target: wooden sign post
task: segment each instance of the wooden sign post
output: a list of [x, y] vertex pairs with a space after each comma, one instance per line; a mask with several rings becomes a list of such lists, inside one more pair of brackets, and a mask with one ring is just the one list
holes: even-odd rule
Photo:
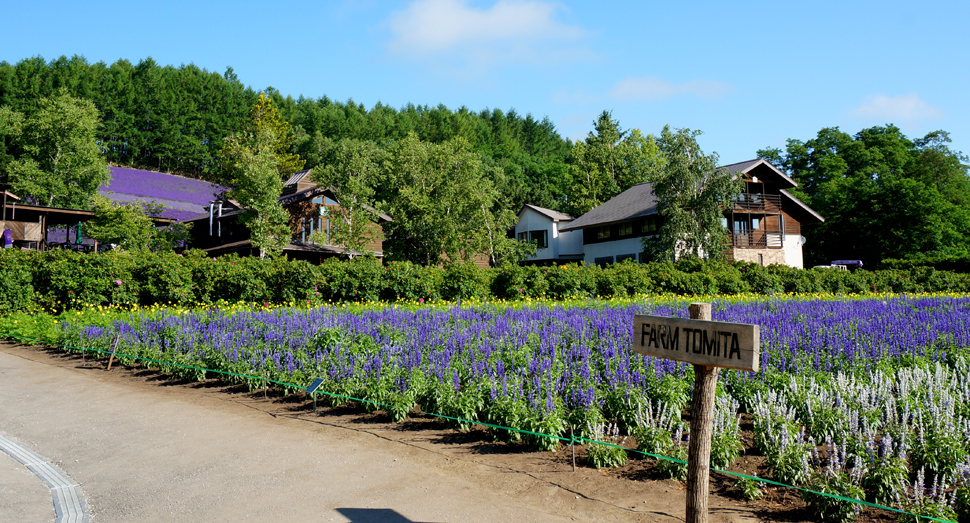
[[107, 367], [107, 371], [110, 371], [120, 342], [120, 335], [113, 339], [110, 347], [111, 349], [109, 360]]
[[640, 315], [635, 316], [633, 350], [642, 354], [692, 363], [695, 375], [689, 438], [686, 513], [686, 523], [707, 523], [710, 464], [710, 450], [716, 385], [720, 366], [757, 372], [760, 361], [760, 330], [758, 325], [717, 322], [711, 321], [711, 303], [692, 303], [689, 308], [691, 319], [685, 319]]

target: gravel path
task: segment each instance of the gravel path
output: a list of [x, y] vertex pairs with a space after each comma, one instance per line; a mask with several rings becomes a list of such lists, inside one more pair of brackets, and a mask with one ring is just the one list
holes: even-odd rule
[[[107, 372], [102, 365], [0, 342], [0, 434], [49, 459], [80, 485], [94, 522], [209, 521], [465, 522], [472, 521], [683, 521], [684, 494], [674, 482], [637, 482], [606, 478], [598, 471], [583, 468], [574, 474], [565, 464], [536, 453], [490, 457], [470, 453], [467, 445], [450, 445], [446, 436], [382, 427], [356, 427], [305, 411], [297, 415], [282, 414], [256, 395], [227, 393], [224, 388], [167, 384], [122, 368]], [[39, 479], [7, 455], [0, 453], [0, 521], [49, 522], [55, 518], [49, 490]], [[712, 502], [712, 522], [751, 521], [752, 511], [716, 497]]]

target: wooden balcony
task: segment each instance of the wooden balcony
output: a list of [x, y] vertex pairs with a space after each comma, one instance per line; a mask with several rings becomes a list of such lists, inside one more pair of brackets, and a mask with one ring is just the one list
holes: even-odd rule
[[741, 193], [733, 203], [731, 210], [735, 212], [770, 213], [781, 213], [781, 199], [780, 195], [753, 193]]
[[779, 249], [783, 247], [783, 233], [780, 231], [770, 231], [757, 230], [744, 233], [735, 232], [731, 236], [732, 247], [737, 248], [751, 248], [774, 249]]

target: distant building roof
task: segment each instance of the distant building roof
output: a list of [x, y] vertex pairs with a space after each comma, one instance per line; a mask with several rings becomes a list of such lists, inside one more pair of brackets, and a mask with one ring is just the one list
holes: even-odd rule
[[99, 188], [100, 194], [117, 203], [129, 203], [138, 201], [155, 202], [163, 207], [161, 217], [177, 220], [183, 220], [205, 212], [205, 207], [227, 189], [216, 184], [204, 181], [171, 174], [132, 168], [114, 166], [109, 168], [112, 177], [109, 183]]
[[742, 173], [751, 176], [755, 176], [761, 179], [769, 179], [782, 188], [792, 188], [798, 185], [796, 182], [763, 158], [740, 162], [719, 167], [729, 173]]
[[[338, 246], [312, 244], [304, 242], [292, 242], [283, 247], [283, 251], [323, 253], [337, 255], [360, 254]], [[232, 252], [247, 251], [255, 248], [250, 239], [247, 239], [227, 244], [214, 246], [202, 249], [201, 250], [211, 255], [220, 255]], [[377, 251], [374, 256], [379, 257], [383, 257], [383, 252]]]
[[311, 169], [307, 169], [295, 173], [283, 183], [284, 188], [285, 187], [296, 185], [302, 182], [303, 183], [311, 182], [309, 176], [312, 170]]
[[[563, 232], [580, 229], [609, 225], [656, 214], [657, 199], [653, 193], [652, 183], [645, 182], [634, 186], [576, 219], [559, 230]], [[784, 198], [801, 210], [808, 220], [822, 222], [825, 218], [783, 189], [796, 187], [797, 183], [766, 160], [759, 158], [718, 167], [730, 173], [739, 173], [771, 181], [781, 187], [780, 192]]]
[[618, 223], [656, 214], [657, 199], [653, 192], [652, 183], [646, 182], [635, 185], [608, 201], [593, 209], [570, 223], [565, 227], [560, 228], [561, 232]]
[[[285, 193], [278, 198], [279, 203], [284, 207], [322, 195], [326, 195], [339, 203], [332, 189], [323, 187], [311, 187], [297, 192]], [[224, 210], [221, 216], [223, 218], [227, 218], [238, 214], [242, 206], [234, 200], [227, 200], [236, 208], [226, 208], [229, 210]], [[375, 215], [379, 221], [392, 222], [391, 216], [378, 212], [375, 208], [365, 204], [361, 206]], [[183, 221], [191, 221], [208, 220], [209, 216], [208, 211], [189, 218]]]
[[575, 218], [570, 215], [556, 211], [532, 205], [526, 203], [518, 213], [519, 217], [525, 209], [530, 209], [549, 218], [554, 222], [562, 222], [575, 220]]

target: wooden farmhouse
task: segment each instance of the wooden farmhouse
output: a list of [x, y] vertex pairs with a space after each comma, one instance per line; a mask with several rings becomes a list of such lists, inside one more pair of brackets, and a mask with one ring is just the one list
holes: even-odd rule
[[[96, 243], [83, 235], [84, 223], [95, 218], [94, 212], [88, 210], [43, 206], [24, 203], [21, 198], [7, 190], [4, 184], [0, 189], [0, 248], [17, 248], [33, 250], [66, 249], [88, 252], [98, 249]], [[174, 220], [166, 218], [153, 219], [155, 226], [163, 226], [171, 224]]]
[[[341, 208], [333, 189], [320, 187], [310, 179], [311, 170], [304, 170], [293, 175], [285, 183], [279, 202], [289, 214], [290, 240], [283, 251], [288, 258], [304, 260], [317, 263], [332, 257], [348, 257], [358, 254], [336, 244], [332, 236], [335, 220], [341, 219]], [[243, 255], [258, 255], [260, 251], [251, 244], [249, 231], [239, 220], [241, 210], [239, 203], [232, 200], [215, 200], [207, 208], [207, 213], [185, 221], [192, 224], [187, 247], [202, 250], [213, 256], [231, 253]], [[383, 258], [383, 234], [381, 223], [391, 222], [391, 218], [372, 209], [375, 219], [371, 224], [373, 241], [366, 246], [367, 252]]]
[[[543, 213], [532, 206], [520, 212], [516, 231], [520, 240], [535, 240], [541, 245], [536, 255], [528, 261], [534, 263], [562, 263], [575, 260], [572, 234], [581, 233], [581, 259], [588, 264], [607, 265], [629, 259], [641, 262], [647, 261], [642, 246], [642, 238], [657, 234], [661, 224], [652, 184], [642, 183], [634, 186], [576, 219], [555, 212]], [[803, 268], [802, 245], [806, 242], [801, 230], [802, 225], [825, 221], [820, 215], [785, 190], [798, 186], [796, 182], [762, 158], [720, 167], [744, 181], [745, 191], [734, 201], [725, 206], [723, 224], [730, 230], [730, 243], [726, 248], [727, 259], [757, 263], [761, 265], [780, 264]], [[539, 232], [544, 226], [548, 231], [554, 225], [555, 231], [544, 236]], [[564, 242], [557, 246], [553, 242]]]

